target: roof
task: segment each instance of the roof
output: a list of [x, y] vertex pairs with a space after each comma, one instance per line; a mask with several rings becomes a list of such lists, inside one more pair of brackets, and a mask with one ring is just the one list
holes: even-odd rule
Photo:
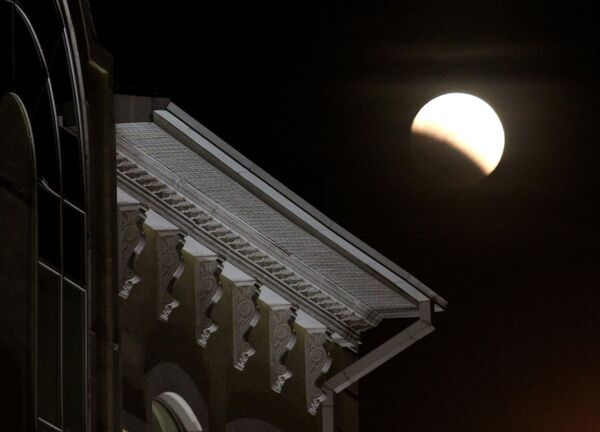
[[[385, 318], [416, 316], [419, 302], [431, 300], [439, 311], [448, 303], [421, 282], [336, 224], [254, 164], [174, 104], [161, 99], [156, 103], [142, 97], [144, 113], [130, 107], [135, 105], [135, 98], [120, 96], [117, 100], [117, 149], [147, 172], [157, 175], [168, 185], [215, 217], [254, 246], [266, 252], [278, 262], [340, 302], [354, 310], [373, 325]], [[122, 108], [129, 103], [129, 109]]]

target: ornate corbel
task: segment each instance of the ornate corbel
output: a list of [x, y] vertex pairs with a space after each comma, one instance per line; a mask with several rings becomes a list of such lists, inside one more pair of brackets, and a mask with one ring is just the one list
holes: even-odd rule
[[293, 330], [293, 324], [296, 314], [290, 305], [271, 305], [269, 312], [269, 331], [270, 353], [271, 385], [272, 390], [280, 394], [284, 384], [294, 374], [283, 364], [287, 354], [295, 345], [297, 338]]
[[208, 259], [196, 258], [194, 287], [195, 293], [196, 338], [197, 343], [205, 348], [211, 335], [218, 330], [218, 325], [212, 319], [210, 315], [213, 306], [219, 301], [222, 296], [223, 290], [220, 279], [220, 275], [223, 267], [222, 261], [215, 259]]
[[307, 332], [306, 336], [305, 353], [306, 381], [307, 411], [312, 415], [316, 415], [318, 408], [322, 402], [326, 400], [326, 394], [318, 387], [316, 383], [320, 376], [328, 371], [331, 365], [331, 358], [325, 347], [329, 340], [325, 331], [319, 331], [313, 333]]
[[262, 285], [259, 300], [267, 306], [269, 311], [269, 337], [270, 371], [271, 387], [274, 392], [281, 393], [283, 386], [288, 379], [292, 377], [292, 373], [284, 364], [287, 354], [295, 345], [297, 337], [293, 328], [293, 324], [296, 318], [296, 310], [291, 303], [267, 287]]
[[217, 254], [193, 238], [187, 236], [184, 251], [193, 258], [194, 272], [194, 300], [195, 316], [196, 322], [195, 327], [196, 341], [201, 347], [206, 347], [211, 334], [217, 331], [218, 325], [212, 319], [210, 315], [213, 306], [219, 301], [222, 296], [223, 290], [220, 276], [223, 268], [223, 261], [219, 258]]
[[[252, 229], [194, 188], [183, 183], [173, 187], [171, 176], [142, 159], [137, 157], [138, 150], [123, 140], [119, 140], [117, 155], [117, 173], [119, 182], [135, 184], [136, 188], [141, 188], [156, 206], [185, 218], [204, 236], [210, 239], [211, 245], [219, 254], [245, 260], [253, 267], [257, 267], [266, 274], [270, 284], [287, 293], [300, 305], [308, 310], [314, 307], [319, 309], [322, 319], [326, 319], [329, 326], [340, 333], [353, 344], [358, 344], [360, 333], [377, 325], [382, 318], [351, 298], [340, 298], [343, 293], [337, 285], [324, 278], [308, 266], [303, 265], [296, 259], [284, 254]], [[327, 293], [339, 293], [334, 296]]]
[[133, 270], [133, 265], [136, 259], [141, 253], [146, 243], [146, 239], [143, 228], [144, 222], [148, 208], [130, 196], [119, 190], [118, 191], [118, 214], [119, 230], [118, 235], [119, 247], [118, 251], [119, 257], [119, 296], [125, 299], [128, 298], [134, 285], [138, 283], [141, 279], [139, 275]]
[[326, 400], [326, 394], [317, 386], [317, 382], [321, 375], [327, 372], [331, 365], [331, 358], [326, 348], [330, 341], [327, 327], [302, 311], [299, 311], [297, 317], [296, 324], [305, 329], [304, 345], [305, 367], [306, 391], [307, 411], [312, 415], [316, 415], [318, 408], [322, 402]]
[[248, 333], [258, 322], [260, 314], [257, 304], [257, 300], [260, 291], [258, 286], [253, 280], [241, 281], [232, 280], [233, 284], [232, 296], [233, 308], [233, 364], [236, 369], [243, 371], [249, 358], [254, 355], [256, 351], [250, 344], [247, 339]]
[[158, 318], [162, 321], [167, 322], [172, 312], [180, 303], [175, 297], [173, 291], [173, 287], [176, 281], [183, 273], [184, 263], [182, 253], [182, 249], [184, 242], [184, 236], [180, 231], [168, 231], [157, 231], [155, 236], [158, 279]]

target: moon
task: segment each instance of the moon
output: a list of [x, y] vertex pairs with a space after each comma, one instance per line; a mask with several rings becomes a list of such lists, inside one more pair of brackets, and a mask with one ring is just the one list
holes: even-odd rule
[[461, 93], [450, 93], [436, 97], [423, 106], [414, 119], [411, 126], [411, 142], [417, 165], [425, 171], [434, 175], [439, 181], [462, 185], [477, 181], [491, 174], [500, 162], [504, 149], [504, 132], [501, 121], [491, 106], [481, 99], [472, 95]]

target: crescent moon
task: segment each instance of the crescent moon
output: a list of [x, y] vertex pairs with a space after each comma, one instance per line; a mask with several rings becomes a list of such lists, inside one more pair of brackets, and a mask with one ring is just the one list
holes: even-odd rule
[[485, 175], [489, 175], [497, 166], [502, 156], [504, 149], [504, 131], [500, 119], [493, 109], [486, 102], [479, 98], [468, 94], [460, 93], [451, 93], [434, 98], [419, 111], [413, 121], [411, 128], [412, 134], [422, 134], [438, 141], [446, 143], [464, 155], [479, 167]]

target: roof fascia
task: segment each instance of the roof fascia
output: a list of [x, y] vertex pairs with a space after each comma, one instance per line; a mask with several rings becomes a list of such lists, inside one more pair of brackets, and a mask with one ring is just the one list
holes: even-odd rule
[[[364, 270], [411, 301], [417, 303], [430, 299], [438, 306], [438, 310], [445, 308], [448, 302], [410, 274], [339, 226], [291, 191], [213, 133], [170, 101], [166, 110], [155, 110], [153, 118], [155, 123], [174, 135], [182, 134], [189, 139], [182, 141], [196, 153], [218, 165], [229, 175], [245, 187], [282, 212], [313, 234]], [[189, 140], [194, 142], [195, 146], [190, 146]]]

